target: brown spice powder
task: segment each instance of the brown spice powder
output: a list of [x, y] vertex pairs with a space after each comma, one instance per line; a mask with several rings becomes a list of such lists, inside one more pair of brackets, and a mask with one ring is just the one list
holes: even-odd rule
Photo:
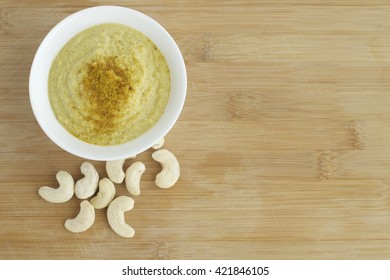
[[132, 89], [129, 71], [119, 66], [116, 60], [116, 57], [107, 57], [98, 61], [93, 61], [86, 65], [87, 69], [86, 75], [82, 79], [83, 92], [81, 94], [83, 98], [86, 98], [89, 105], [89, 120], [93, 125], [95, 134], [102, 134], [100, 133], [108, 134], [114, 132], [116, 128], [116, 120], [121, 113], [121, 108], [128, 102]]

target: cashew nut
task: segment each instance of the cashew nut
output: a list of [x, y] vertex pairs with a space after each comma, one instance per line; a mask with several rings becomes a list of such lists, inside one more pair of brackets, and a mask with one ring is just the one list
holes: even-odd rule
[[152, 146], [152, 149], [157, 150], [159, 149], [164, 145], [165, 141], [164, 137], [162, 138], [156, 143]]
[[60, 171], [56, 174], [56, 178], [59, 184], [59, 188], [54, 188], [46, 186], [41, 187], [38, 192], [41, 197], [47, 201], [53, 203], [61, 203], [66, 202], [70, 200], [74, 194], [74, 180], [73, 178], [68, 172], [64, 171]]
[[123, 166], [126, 159], [122, 159], [118, 160], [106, 161], [106, 171], [109, 178], [112, 182], [120, 184], [121, 183], [122, 183], [125, 177], [125, 173], [123, 170]]
[[162, 168], [161, 172], [157, 174], [155, 181], [156, 185], [161, 188], [169, 188], [173, 186], [178, 180], [180, 175], [180, 168], [179, 163], [176, 157], [169, 151], [165, 149], [155, 151], [152, 155], [152, 158], [161, 164]]
[[71, 219], [67, 219], [65, 222], [65, 228], [72, 232], [77, 233], [79, 233], [85, 231], [90, 228], [93, 224], [95, 220], [95, 212], [94, 208], [90, 202], [86, 200], [85, 200], [80, 203], [80, 210], [78, 214], [75, 218]]
[[133, 209], [134, 205], [134, 200], [127, 196], [119, 196], [112, 201], [108, 207], [107, 212], [107, 216], [109, 224], [115, 233], [116, 232], [120, 236], [129, 238], [134, 236], [135, 232], [133, 228], [125, 222], [124, 212]]
[[92, 196], [96, 191], [98, 187], [99, 177], [99, 176], [95, 168], [92, 164], [88, 162], [84, 162], [81, 166], [81, 172], [85, 177], [77, 181], [75, 185], [75, 194], [77, 198], [82, 199], [86, 199]]
[[96, 210], [97, 209], [102, 209], [108, 206], [113, 199], [115, 195], [116, 191], [115, 186], [108, 178], [104, 178], [99, 181], [99, 191], [96, 196], [91, 199], [90, 202]]
[[127, 189], [132, 195], [137, 196], [140, 194], [140, 179], [142, 175], [145, 171], [145, 165], [141, 162], [134, 162], [126, 171], [126, 175], [125, 184]]

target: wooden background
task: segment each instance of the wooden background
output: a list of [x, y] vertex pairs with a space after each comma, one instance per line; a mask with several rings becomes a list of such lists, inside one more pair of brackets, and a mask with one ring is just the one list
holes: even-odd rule
[[[0, 259], [390, 259], [390, 2], [377, 0], [316, 0], [212, 1], [208, 0], [178, 1], [26, 1], [0, 0]], [[85, 233], [73, 234], [64, 229], [64, 221], [78, 214], [80, 201], [75, 198], [64, 204], [51, 204], [38, 197], [38, 187], [45, 185], [56, 185], [55, 175], [58, 170], [67, 170], [77, 179], [82, 177], [79, 168], [83, 160], [65, 152], [53, 144], [45, 135], [34, 118], [29, 102], [28, 83], [30, 66], [40, 42], [53, 26], [69, 14], [84, 8], [104, 4], [121, 5], [136, 9], [156, 19], [171, 33], [182, 51], [188, 70], [188, 96], [181, 117], [166, 138], [166, 147], [176, 154], [181, 164], [182, 174], [177, 185], [166, 191], [154, 186], [153, 180], [160, 167], [151, 158], [151, 151], [144, 152], [137, 158], [145, 163], [147, 170], [142, 178], [142, 194], [135, 198], [135, 209], [126, 214], [126, 221], [136, 229], [136, 236], [131, 239], [120, 238], [109, 228], [105, 210], [97, 211], [95, 225]], [[104, 162], [93, 162], [99, 171], [101, 177], [105, 177]], [[123, 184], [117, 186], [117, 194], [127, 194]]]

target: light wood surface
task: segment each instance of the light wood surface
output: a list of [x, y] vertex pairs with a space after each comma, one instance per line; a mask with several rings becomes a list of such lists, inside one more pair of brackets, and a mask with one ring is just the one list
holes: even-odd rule
[[[390, 4], [381, 0], [322, 1], [309, 0], [255, 1], [98, 1], [21, 1], [1, 0], [0, 8], [0, 259], [390, 259]], [[103, 4], [121, 5], [136, 9], [156, 19], [171, 33], [182, 51], [188, 70], [188, 96], [181, 117], [166, 138], [166, 147], [177, 155], [182, 169], [180, 181], [170, 190], [160, 190], [152, 183], [160, 167], [151, 158], [151, 150], [137, 157], [146, 164], [140, 196], [135, 198], [135, 209], [125, 215], [126, 221], [134, 227], [136, 234], [132, 239], [121, 238], [109, 228], [105, 210], [97, 210], [95, 225], [85, 233], [73, 234], [64, 229], [64, 221], [78, 214], [80, 201], [76, 198], [64, 204], [51, 204], [38, 197], [38, 187], [45, 185], [56, 185], [55, 175], [58, 170], [67, 170], [77, 179], [82, 177], [79, 168], [84, 160], [64, 152], [47, 138], [33, 116], [28, 97], [28, 79], [32, 59], [42, 39], [53, 26], [68, 15], [83, 8]], [[93, 162], [102, 177], [106, 176], [103, 162]], [[123, 184], [117, 186], [117, 194], [127, 194]]]

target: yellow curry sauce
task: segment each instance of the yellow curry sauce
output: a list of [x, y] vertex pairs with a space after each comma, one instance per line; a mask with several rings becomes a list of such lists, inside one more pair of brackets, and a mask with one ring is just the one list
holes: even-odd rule
[[170, 77], [169, 70], [166, 60], [156, 46], [143, 34], [127, 26], [116, 24], [101, 24], [88, 29], [80, 33], [70, 40], [61, 50], [53, 62], [49, 75], [49, 99], [55, 115], [58, 120], [67, 130], [78, 138], [86, 142], [98, 145], [117, 145], [133, 139], [144, 133], [156, 123], [163, 113], [169, 98], [170, 88]]

